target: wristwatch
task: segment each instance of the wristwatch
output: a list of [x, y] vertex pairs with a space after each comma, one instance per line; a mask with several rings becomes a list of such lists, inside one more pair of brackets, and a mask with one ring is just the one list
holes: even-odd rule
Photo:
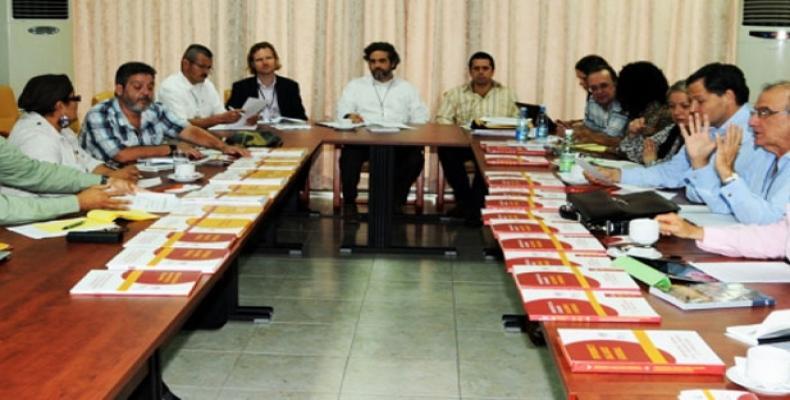
[[739, 179], [739, 176], [736, 174], [738, 173], [733, 172], [731, 175], [722, 181], [724, 185], [727, 185]]
[[175, 153], [177, 149], [177, 146], [178, 145], [170, 143], [172, 144], [168, 144], [168, 145], [170, 149], [170, 153], [171, 155]]
[[108, 176], [104, 175], [101, 175], [100, 184], [104, 185], [108, 183]]

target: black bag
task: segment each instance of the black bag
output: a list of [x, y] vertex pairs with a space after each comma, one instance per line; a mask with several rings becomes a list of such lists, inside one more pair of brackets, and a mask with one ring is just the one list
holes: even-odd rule
[[621, 195], [611, 195], [605, 191], [601, 190], [592, 192], [568, 194], [568, 202], [573, 205], [581, 221], [589, 225], [606, 225], [610, 223], [620, 223], [639, 218], [651, 218], [659, 214], [679, 211], [679, 207], [673, 202], [652, 191], [648, 191]]
[[226, 140], [228, 144], [241, 146], [242, 147], [278, 147], [282, 145], [282, 139], [277, 135], [271, 132], [267, 131], [260, 132], [256, 131], [238, 131]]

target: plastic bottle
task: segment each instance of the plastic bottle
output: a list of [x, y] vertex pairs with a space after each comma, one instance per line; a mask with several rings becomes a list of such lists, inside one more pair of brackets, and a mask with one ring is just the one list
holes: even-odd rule
[[559, 172], [570, 172], [575, 164], [575, 155], [573, 152], [573, 129], [565, 129], [564, 134], [564, 141], [562, 146], [560, 155], [559, 160]]
[[517, 122], [515, 133], [515, 140], [521, 142], [528, 141], [528, 135], [529, 127], [527, 115], [527, 108], [523, 107], [519, 111], [519, 116]]
[[545, 105], [541, 105], [540, 110], [537, 116], [535, 125], [536, 129], [535, 139], [541, 140], [547, 138], [548, 134], [548, 124], [546, 120], [546, 109]]

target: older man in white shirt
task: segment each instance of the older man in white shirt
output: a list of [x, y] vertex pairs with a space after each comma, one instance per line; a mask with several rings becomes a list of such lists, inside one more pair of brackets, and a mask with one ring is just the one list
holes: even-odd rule
[[188, 121], [193, 125], [206, 129], [219, 124], [236, 122], [242, 115], [237, 111], [226, 111], [222, 101], [213, 83], [207, 78], [213, 66], [213, 55], [209, 49], [199, 44], [192, 44], [186, 49], [181, 62], [181, 71], [169, 76], [162, 82], [157, 95], [157, 99], [174, 114]]
[[[420, 124], [428, 122], [429, 117], [428, 111], [415, 87], [407, 81], [394, 77], [393, 72], [401, 60], [393, 45], [385, 42], [373, 42], [364, 49], [364, 57], [372, 74], [349, 81], [343, 92], [337, 108], [337, 119], [348, 118], [355, 122]], [[397, 212], [406, 201], [410, 188], [421, 172], [424, 162], [423, 147], [399, 146], [395, 150], [394, 157], [399, 173], [395, 174], [393, 185], [393, 203]], [[344, 146], [340, 159], [340, 165], [344, 205], [344, 212], [355, 214], [356, 208], [357, 188], [363, 163], [369, 159], [369, 146], [350, 146]]]

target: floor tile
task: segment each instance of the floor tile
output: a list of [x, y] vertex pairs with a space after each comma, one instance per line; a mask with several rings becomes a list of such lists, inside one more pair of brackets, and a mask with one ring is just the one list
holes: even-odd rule
[[343, 382], [342, 395], [355, 394], [417, 396], [458, 396], [458, 378], [456, 361], [442, 360], [398, 359], [376, 359], [352, 356]]
[[219, 399], [246, 400], [327, 400], [337, 400], [338, 396], [336, 394], [320, 393], [290, 392], [263, 390], [224, 388], [219, 395]]
[[529, 340], [527, 335], [521, 333], [507, 332], [469, 331], [458, 330], [457, 336], [459, 351], [459, 359], [461, 362], [466, 361], [478, 360], [495, 362], [511, 358], [522, 358], [526, 359], [539, 357], [537, 351]]
[[238, 358], [240, 353], [236, 352], [224, 352], [193, 350], [187, 350], [185, 349], [178, 352], [174, 358], [164, 365], [163, 378], [168, 384], [179, 385], [188, 385], [219, 386], [223, 385]]
[[455, 282], [453, 287], [455, 303], [456, 307], [460, 307], [473, 305], [486, 306], [496, 306], [519, 305], [521, 304], [515, 285], [508, 283], [496, 284], [498, 283], [483, 283]]
[[402, 304], [410, 304], [427, 302], [440, 303], [438, 302], [452, 303], [452, 284], [448, 282], [410, 282], [386, 281], [370, 281], [364, 301], [391, 302]]
[[351, 352], [352, 357], [362, 357], [382, 359], [416, 358], [434, 360], [446, 360], [455, 361], [457, 357], [457, 350], [454, 330], [449, 329], [445, 326], [427, 322], [397, 326], [375, 325], [358, 325], [354, 339]]
[[255, 255], [249, 255], [240, 260], [240, 275], [245, 276], [259, 275], [264, 276], [297, 279], [369, 279], [373, 259], [342, 259], [323, 257], [311, 257], [305, 258], [291, 257], [287, 258]]
[[226, 388], [236, 388], [265, 389], [274, 391], [320, 393], [338, 393], [340, 386], [346, 362], [346, 357], [316, 357], [273, 355], [242, 354], [238, 359], [225, 384]]
[[442, 329], [454, 329], [455, 321], [452, 304], [444, 301], [434, 302], [424, 302], [409, 304], [387, 302], [365, 301], [363, 304], [359, 319], [359, 324], [365, 324], [369, 325], [373, 324], [389, 326], [410, 325], [421, 323], [432, 323], [445, 327]]
[[422, 260], [414, 260], [404, 259], [396, 260], [379, 257], [375, 260], [371, 275], [371, 280], [376, 281], [443, 281], [448, 282], [452, 280], [452, 263], [449, 261], [424, 259]]
[[201, 350], [234, 351], [237, 352], [243, 351], [255, 329], [254, 324], [247, 322], [238, 322], [230, 321], [221, 328], [217, 330], [206, 330], [182, 331], [179, 335], [181, 342], [180, 347], [184, 349]]
[[241, 297], [239, 302], [243, 305], [266, 305], [274, 308], [274, 312], [271, 320], [276, 323], [323, 323], [348, 324], [355, 325], [359, 316], [362, 300], [356, 300], [299, 299], [277, 298], [263, 297]]
[[252, 335], [247, 346], [244, 350], [245, 353], [259, 353], [293, 355], [347, 357], [349, 353], [354, 335], [354, 325], [314, 324], [301, 324], [273, 323], [273, 324], [257, 327]]
[[503, 332], [502, 315], [507, 314], [514, 314], [519, 315], [524, 314], [523, 306], [519, 303], [502, 303], [504, 304], [487, 305], [471, 304], [455, 307], [455, 311], [456, 325], [458, 330], [479, 330]]
[[450, 396], [452, 397], [443, 396], [439, 397], [433, 396], [402, 396], [380, 395], [372, 395], [350, 394], [341, 394], [339, 400], [459, 400], [461, 397]]
[[457, 282], [491, 282], [503, 284], [508, 284], [512, 283], [512, 276], [506, 272], [501, 262], [471, 262], [457, 261], [453, 263], [453, 280]]
[[562, 399], [562, 394], [555, 390], [554, 376], [546, 368], [554, 368], [543, 363], [540, 355], [536, 354], [532, 357], [499, 359], [495, 361], [478, 360], [460, 361], [460, 382], [462, 398], [480, 397], [485, 398], [495, 398], [518, 399], [522, 398], [545, 399]]
[[304, 299], [361, 300], [364, 296], [368, 281], [345, 280], [301, 279], [288, 279], [252, 276], [242, 276], [239, 281], [239, 294], [247, 298], [256, 297], [266, 297]]
[[209, 387], [187, 386], [174, 385], [168, 384], [168, 386], [173, 394], [182, 399], [189, 400], [208, 400], [223, 399], [223, 397], [219, 397], [221, 389], [218, 387]]

